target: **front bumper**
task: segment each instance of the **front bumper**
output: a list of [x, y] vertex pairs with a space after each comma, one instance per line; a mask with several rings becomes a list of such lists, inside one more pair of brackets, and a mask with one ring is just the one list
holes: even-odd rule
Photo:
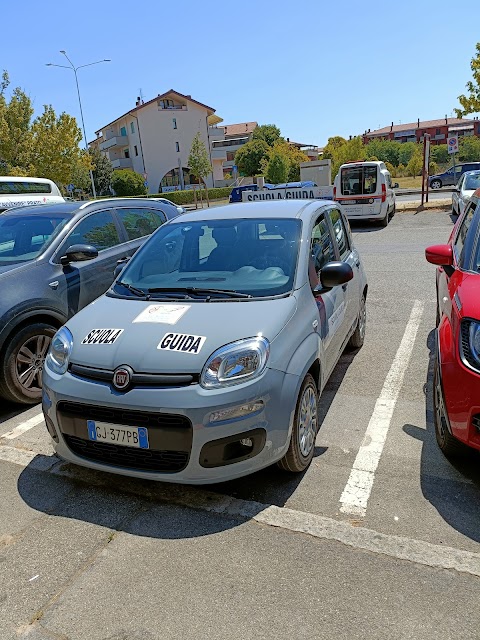
[[[270, 369], [257, 379], [246, 383], [214, 390], [205, 390], [198, 384], [172, 388], [158, 388], [136, 387], [125, 393], [114, 390], [109, 383], [79, 378], [68, 372], [62, 376], [55, 375], [45, 366], [43, 382], [44, 391], [43, 408], [50, 435], [54, 436], [55, 451], [63, 459], [82, 466], [129, 476], [177, 483], [196, 484], [221, 482], [243, 476], [268, 466], [280, 459], [287, 450], [300, 381], [299, 377]], [[149, 431], [150, 449], [142, 450], [116, 445], [116, 450], [97, 447], [94, 454], [88, 436], [87, 419], [96, 419], [113, 423], [147, 427]], [[232, 419], [221, 422], [212, 422], [212, 412], [257, 401], [264, 402], [261, 410], [238, 419]], [[242, 448], [240, 441], [250, 439], [252, 447]], [[137, 418], [148, 422], [136, 425]], [[145, 455], [150, 459], [148, 465], [144, 465]]]

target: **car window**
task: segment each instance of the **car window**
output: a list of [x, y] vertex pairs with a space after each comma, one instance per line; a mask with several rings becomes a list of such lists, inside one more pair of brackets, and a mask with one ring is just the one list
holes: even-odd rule
[[466, 212], [465, 216], [458, 230], [456, 239], [454, 243], [454, 251], [457, 263], [460, 268], [464, 268], [464, 266], [467, 262], [465, 254], [465, 248], [466, 238], [474, 215], [475, 209], [474, 207], [470, 207]]
[[480, 173], [476, 173], [476, 174], [467, 175], [465, 179], [465, 189], [468, 190], [475, 190], [479, 188], [480, 188]]
[[101, 211], [90, 215], [78, 223], [67, 238], [62, 248], [63, 253], [71, 246], [77, 244], [87, 244], [95, 247], [99, 251], [118, 245], [121, 242], [114, 221], [113, 216], [111, 211]]
[[334, 236], [339, 250], [341, 260], [345, 260], [350, 252], [350, 246], [348, 234], [343, 221], [340, 211], [336, 208], [330, 209], [329, 214], [334, 232]]
[[335, 251], [333, 242], [324, 213], [322, 213], [317, 219], [313, 228], [311, 236], [311, 254], [314, 260], [315, 266], [317, 273], [321, 270], [326, 263], [335, 259]]
[[14, 264], [35, 259], [47, 248], [69, 220], [68, 215], [57, 214], [47, 215], [30, 215], [25, 212], [20, 214], [5, 214], [0, 217], [0, 267], [9, 264]]
[[129, 241], [139, 238], [149, 235], [165, 222], [165, 216], [160, 210], [143, 208], [122, 208], [117, 210], [118, 215], [125, 227]]

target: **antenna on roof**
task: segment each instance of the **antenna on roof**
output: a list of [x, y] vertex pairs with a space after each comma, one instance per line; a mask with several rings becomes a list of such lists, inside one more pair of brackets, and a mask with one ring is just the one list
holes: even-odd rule
[[144, 99], [142, 90], [140, 87], [139, 91], [139, 95], [141, 102], [141, 104], [144, 104]]

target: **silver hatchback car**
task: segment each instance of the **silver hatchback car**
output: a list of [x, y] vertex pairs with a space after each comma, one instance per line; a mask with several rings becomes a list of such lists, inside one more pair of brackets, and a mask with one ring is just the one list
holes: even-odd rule
[[47, 427], [60, 457], [79, 465], [125, 475], [179, 483], [214, 483], [239, 477], [276, 463], [286, 471], [302, 472], [312, 460], [318, 427], [317, 413], [320, 394], [346, 345], [361, 347], [365, 336], [367, 280], [346, 219], [335, 202], [291, 200], [238, 204], [186, 214], [160, 227], [127, 264], [108, 292], [72, 318], [55, 335], [44, 367], [43, 406]]

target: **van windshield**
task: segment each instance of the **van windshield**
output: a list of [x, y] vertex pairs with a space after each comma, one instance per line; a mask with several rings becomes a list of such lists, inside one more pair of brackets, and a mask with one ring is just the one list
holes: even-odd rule
[[341, 191], [342, 195], [365, 195], [377, 193], [377, 166], [353, 166], [351, 167], [344, 167], [341, 171]]
[[296, 219], [226, 219], [218, 220], [171, 223], [162, 226], [143, 246], [135, 255], [113, 286], [113, 293], [126, 297], [144, 296], [150, 298], [190, 298], [205, 299], [243, 297], [259, 298], [284, 294], [292, 290], [300, 242], [301, 222]]
[[0, 266], [30, 261], [38, 257], [47, 247], [71, 217], [67, 214], [44, 215], [28, 215], [23, 208], [17, 213], [7, 213], [0, 215]]

